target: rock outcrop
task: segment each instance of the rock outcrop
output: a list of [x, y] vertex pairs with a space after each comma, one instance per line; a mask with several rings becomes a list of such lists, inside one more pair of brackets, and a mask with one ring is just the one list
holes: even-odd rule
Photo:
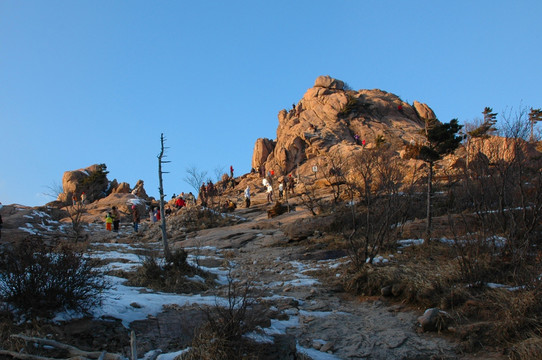
[[130, 193], [131, 191], [129, 183], [123, 182], [114, 187], [112, 187], [112, 193]]
[[367, 148], [372, 148], [384, 141], [398, 150], [403, 148], [405, 144], [415, 141], [421, 141], [420, 131], [425, 124], [424, 117], [435, 118], [434, 112], [426, 105], [415, 101], [413, 106], [401, 100], [398, 96], [378, 89], [353, 91], [345, 89], [344, 82], [327, 76], [321, 76], [316, 79], [314, 86], [306, 91], [302, 99], [290, 111], [281, 110], [278, 115], [279, 122], [276, 140], [258, 139], [255, 145], [252, 161], [252, 166], [255, 170], [274, 171], [279, 174], [289, 173], [297, 166], [303, 172], [310, 172], [310, 167], [316, 163], [310, 160], [330, 152], [339, 152], [346, 155]]
[[252, 168], [258, 171], [265, 162], [274, 149], [275, 145], [274, 141], [269, 139], [263, 138], [259, 138], [256, 142], [253, 153], [252, 162]]
[[144, 200], [151, 200], [144, 189], [144, 184], [142, 180], [138, 181], [132, 190], [129, 184], [125, 182], [119, 184], [117, 180], [109, 181], [107, 177], [106, 164], [96, 164], [86, 168], [70, 171], [66, 171], [63, 176], [62, 183], [63, 192], [58, 196], [57, 201], [63, 204], [68, 204], [72, 202], [73, 197], [80, 201], [84, 192], [87, 204], [97, 201], [106, 197], [110, 194], [126, 194], [130, 193]]
[[107, 178], [106, 164], [95, 164], [86, 168], [70, 171], [66, 171], [63, 176], [62, 183], [63, 192], [59, 195], [57, 200], [63, 203], [67, 203], [71, 202], [74, 196], [79, 200], [81, 199], [81, 195], [85, 193], [87, 201], [90, 202], [95, 201], [106, 196], [109, 188], [109, 181]]

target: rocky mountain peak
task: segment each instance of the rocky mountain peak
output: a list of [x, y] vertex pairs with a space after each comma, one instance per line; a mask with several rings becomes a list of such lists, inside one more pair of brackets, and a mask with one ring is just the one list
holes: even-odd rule
[[310, 164], [309, 160], [339, 148], [341, 152], [359, 151], [364, 147], [371, 148], [384, 141], [398, 151], [411, 141], [421, 141], [420, 130], [424, 127], [425, 119], [437, 117], [427, 105], [416, 101], [411, 105], [403, 101], [396, 95], [378, 89], [353, 91], [346, 88], [344, 82], [326, 75], [317, 77], [313, 87], [308, 89], [301, 100], [289, 110], [279, 110], [276, 142], [269, 139], [257, 139], [252, 160], [252, 167], [258, 171], [273, 171], [285, 174], [290, 172], [295, 168]]

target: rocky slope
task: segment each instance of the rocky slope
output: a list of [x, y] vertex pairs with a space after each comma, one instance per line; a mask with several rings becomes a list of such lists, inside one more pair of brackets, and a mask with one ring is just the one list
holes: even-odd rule
[[[429, 333], [421, 333], [415, 320], [422, 312], [387, 304], [383, 299], [375, 298], [364, 299], [353, 297], [343, 292], [340, 283], [349, 260], [345, 252], [327, 243], [324, 234], [306, 228], [303, 236], [292, 234], [300, 219], [313, 218], [294, 196], [291, 200], [293, 212], [269, 219], [266, 212], [268, 206], [263, 191], [254, 193], [251, 209], [239, 208], [228, 216], [240, 219], [227, 226], [190, 232], [176, 224], [179, 214], [168, 219], [168, 230], [171, 248], [185, 248], [202, 268], [227, 271], [224, 264], [231, 264], [234, 276], [249, 282], [260, 295], [260, 300], [272, 309], [261, 321], [264, 334], [260, 339], [273, 339], [261, 344], [266, 348], [267, 356], [261, 359], [293, 359], [296, 352], [304, 352], [314, 359], [429, 359], [434, 358], [453, 359], [460, 358], [453, 343]], [[138, 340], [138, 353], [143, 354], [159, 348], [165, 352], [172, 352], [189, 345], [195, 328], [200, 326], [205, 317], [197, 306], [172, 304], [163, 308], [159, 314], [131, 323], [127, 329], [114, 319], [78, 320], [46, 327], [54, 339], [85, 348], [126, 352], [129, 330], [135, 330]], [[85, 225], [85, 231], [90, 237], [89, 253], [111, 251], [107, 257], [109, 264], [124, 263], [140, 255], [143, 249], [160, 252], [159, 227], [145, 219], [140, 233], [136, 234], [131, 230], [129, 218], [123, 219], [119, 236], [105, 230], [99, 216], [102, 210], [97, 202], [87, 209], [86, 219], [91, 220], [95, 215], [95, 222]], [[223, 283], [196, 296], [223, 296], [228, 286]], [[64, 231], [62, 223], [50, 219], [48, 235], [53, 236]], [[2, 211], [21, 212], [29, 222], [35, 209], [19, 210], [6, 208]], [[141, 291], [142, 301], [135, 299], [132, 306], [145, 308], [143, 300], [150, 290]], [[127, 197], [118, 198], [115, 193], [116, 201], [128, 201]], [[36, 225], [36, 232], [46, 233]], [[270, 347], [269, 341], [273, 341], [275, 345]], [[134, 252], [129, 257], [125, 252]]]

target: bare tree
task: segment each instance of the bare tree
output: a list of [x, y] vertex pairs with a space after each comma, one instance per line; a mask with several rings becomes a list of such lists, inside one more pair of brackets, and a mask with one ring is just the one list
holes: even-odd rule
[[190, 166], [186, 170], [187, 175], [185, 176], [183, 180], [189, 184], [194, 189], [196, 194], [197, 194], [201, 186], [205, 181], [207, 176], [207, 171], [201, 170], [200, 170], [194, 165]]
[[165, 156], [164, 151], [165, 153], [164, 141], [165, 141], [163, 133], [161, 135], [161, 150], [158, 156], [158, 162], [159, 184], [160, 204], [161, 224], [162, 236], [162, 240], [165, 259], [169, 260], [171, 255], [169, 249], [166, 230], [166, 219], [164, 205], [164, 194], [162, 174], [167, 173], [162, 171], [162, 164], [171, 162], [163, 160]]
[[72, 205], [66, 206], [66, 210], [69, 218], [70, 218], [72, 226], [71, 231], [71, 236], [74, 242], [78, 242], [80, 240], [85, 240], [85, 236], [83, 236], [84, 230], [82, 220], [82, 216], [84, 212], [84, 204], [80, 201]]
[[322, 161], [320, 166], [322, 169], [322, 174], [324, 178], [329, 184], [331, 188], [333, 197], [333, 202], [336, 206], [341, 198], [342, 192], [341, 185], [344, 185], [346, 183], [345, 172], [347, 168], [345, 159], [338, 154], [339, 153], [331, 154], [327, 153], [321, 157]]
[[48, 197], [52, 198], [56, 201], [61, 193], [62, 194], [64, 190], [63, 189], [62, 183], [58, 182], [59, 181], [54, 181], [54, 182], [47, 186], [46, 187], [46, 191], [42, 194]]
[[217, 166], [214, 168], [215, 182], [216, 183], [217, 183], [222, 180], [224, 174], [226, 174], [225, 169], [224, 171], [225, 167], [223, 166]]
[[459, 255], [460, 267], [463, 278], [468, 281], [481, 283], [488, 280], [487, 263], [494, 263], [506, 264], [511, 274], [510, 279], [522, 284], [529, 283], [541, 273], [533, 270], [539, 266], [538, 249], [541, 244], [539, 235], [542, 229], [542, 160], [528, 149], [534, 145], [528, 142], [531, 123], [524, 108], [514, 113], [510, 112], [505, 113], [500, 132], [501, 137], [490, 138], [481, 146], [477, 147], [470, 164], [465, 170], [464, 181], [453, 189], [453, 196], [457, 205], [452, 214], [459, 214], [450, 223], [460, 223], [464, 229], [463, 233], [454, 234], [457, 240], [455, 248]]
[[356, 193], [359, 199], [357, 206], [353, 200], [350, 204], [352, 211], [352, 230], [344, 234], [349, 243], [353, 261], [358, 268], [367, 263], [371, 263], [373, 259], [383, 247], [397, 238], [401, 228], [399, 224], [405, 221], [409, 211], [409, 198], [405, 193], [401, 192], [403, 175], [399, 159], [390, 152], [385, 150], [367, 150], [354, 157], [354, 171], [347, 176], [348, 189], [352, 194]]

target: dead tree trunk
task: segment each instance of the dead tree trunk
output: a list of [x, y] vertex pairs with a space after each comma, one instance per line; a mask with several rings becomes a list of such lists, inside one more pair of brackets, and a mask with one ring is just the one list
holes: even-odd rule
[[427, 183], [427, 197], [426, 228], [426, 232], [425, 239], [427, 243], [431, 240], [432, 217], [432, 192], [433, 170], [433, 162], [429, 162], [428, 176]]
[[163, 182], [162, 175], [167, 172], [162, 172], [162, 164], [171, 162], [163, 160], [165, 156], [164, 151], [165, 151], [164, 142], [165, 141], [163, 133], [161, 135], [161, 150], [158, 156], [158, 163], [159, 183], [160, 205], [161, 225], [163, 248], [164, 252], [164, 256], [166, 260], [170, 259], [170, 254], [167, 237], [166, 228], [166, 219], [164, 205], [164, 197]]

